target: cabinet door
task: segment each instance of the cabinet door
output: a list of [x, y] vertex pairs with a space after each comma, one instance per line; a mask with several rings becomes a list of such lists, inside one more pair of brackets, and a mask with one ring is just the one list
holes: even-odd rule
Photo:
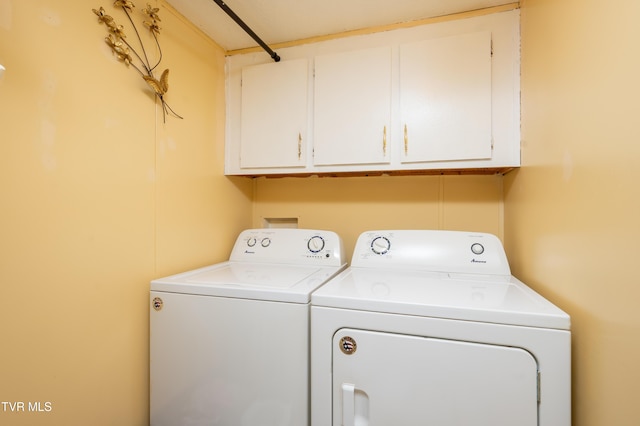
[[434, 425], [451, 426], [481, 425], [486, 426], [538, 426], [538, 366], [533, 356], [525, 350], [518, 348], [351, 329], [341, 329], [333, 337], [333, 425], [355, 426], [360, 425], [383, 426], [393, 425], [412, 426]]
[[306, 59], [256, 65], [242, 68], [240, 158], [240, 168], [304, 167], [306, 163], [305, 152], [307, 121], [308, 63]]
[[314, 165], [372, 164], [389, 162], [389, 155], [391, 100], [391, 48], [384, 47], [319, 56], [315, 58], [314, 105]]
[[402, 163], [482, 159], [490, 159], [492, 154], [491, 71], [491, 32], [480, 32], [423, 41], [400, 46], [400, 89], [401, 121], [403, 138], [401, 159]]

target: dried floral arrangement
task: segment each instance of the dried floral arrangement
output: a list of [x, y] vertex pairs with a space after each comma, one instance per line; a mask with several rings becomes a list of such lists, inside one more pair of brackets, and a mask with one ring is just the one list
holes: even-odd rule
[[98, 21], [105, 24], [109, 33], [104, 41], [109, 45], [116, 56], [128, 66], [132, 66], [137, 71], [153, 90], [156, 96], [160, 99], [163, 110], [163, 117], [166, 121], [166, 114], [182, 119], [166, 102], [164, 97], [168, 90], [168, 80], [169, 70], [165, 69], [158, 80], [154, 75], [154, 72], [162, 60], [162, 51], [158, 39], [160, 28], [158, 24], [161, 20], [158, 14], [159, 8], [152, 8], [147, 2], [147, 7], [141, 11], [151, 20], [144, 20], [143, 24], [148, 28], [156, 44], [158, 55], [158, 59], [152, 66], [137, 28], [132, 17], [135, 7], [131, 0], [115, 0], [113, 6], [123, 10], [135, 32], [142, 55], [127, 41], [123, 25], [119, 25], [115, 22], [114, 18], [107, 14], [104, 8], [92, 9], [98, 17]]

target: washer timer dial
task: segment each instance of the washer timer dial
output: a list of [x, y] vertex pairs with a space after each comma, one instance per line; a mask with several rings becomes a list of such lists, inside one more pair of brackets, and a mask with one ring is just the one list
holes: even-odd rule
[[317, 253], [324, 249], [325, 245], [325, 240], [320, 236], [317, 235], [310, 238], [307, 244], [309, 251], [313, 253]]
[[382, 236], [378, 236], [372, 240], [371, 245], [371, 250], [376, 254], [381, 255], [385, 254], [390, 250], [391, 244], [388, 238]]

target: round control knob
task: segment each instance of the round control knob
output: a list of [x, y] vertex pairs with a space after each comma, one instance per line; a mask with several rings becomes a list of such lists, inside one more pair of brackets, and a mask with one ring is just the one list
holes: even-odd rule
[[471, 250], [474, 254], [478, 255], [483, 254], [484, 250], [484, 246], [482, 244], [478, 243], [475, 243], [471, 245]]
[[250, 247], [254, 247], [257, 242], [256, 238], [252, 237], [247, 240], [247, 245]]
[[375, 254], [382, 255], [389, 251], [391, 245], [390, 241], [386, 237], [378, 236], [372, 240], [371, 245], [371, 249]]
[[271, 242], [270, 238], [266, 237], [261, 240], [261, 246], [264, 247], [268, 247], [271, 243]]
[[321, 236], [317, 236], [317, 235], [310, 238], [307, 244], [309, 251], [313, 253], [317, 253], [321, 251], [325, 246], [325, 241]]

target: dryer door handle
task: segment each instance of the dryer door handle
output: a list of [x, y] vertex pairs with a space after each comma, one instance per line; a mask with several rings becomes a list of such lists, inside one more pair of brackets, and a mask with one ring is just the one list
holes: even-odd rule
[[342, 391], [343, 397], [342, 404], [343, 408], [342, 413], [342, 426], [355, 426], [355, 385], [347, 383], [342, 383]]

